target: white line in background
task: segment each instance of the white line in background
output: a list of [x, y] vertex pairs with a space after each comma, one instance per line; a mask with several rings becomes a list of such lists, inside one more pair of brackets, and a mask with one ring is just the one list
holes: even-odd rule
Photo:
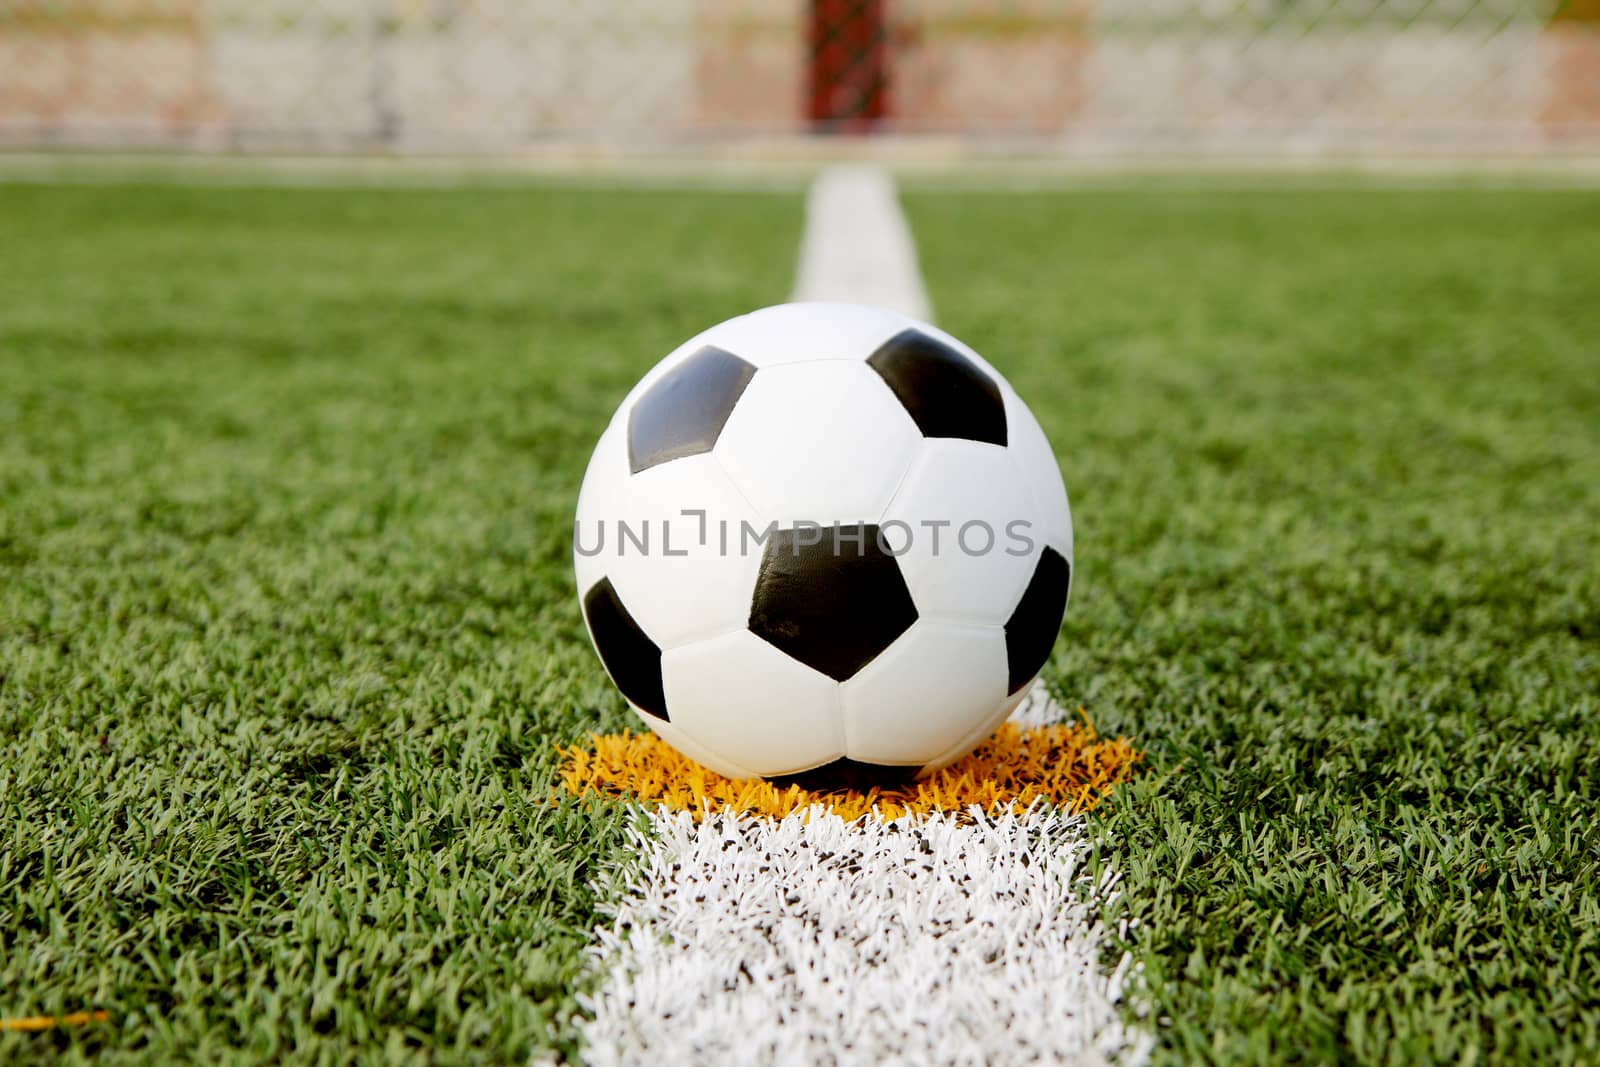
[[799, 301], [823, 301], [876, 305], [930, 322], [933, 314], [918, 266], [912, 234], [899, 204], [892, 177], [882, 168], [860, 165], [830, 167], [819, 175], [808, 192], [805, 224], [792, 300]]
[[[1111, 971], [1104, 970], [1107, 933], [1098, 917], [1117, 891], [1113, 873], [1097, 880], [1084, 869], [1092, 840], [1087, 820], [1042, 805], [1020, 815], [941, 814], [885, 821], [872, 814], [850, 823], [822, 809], [771, 818], [724, 814], [696, 822], [689, 813], [653, 809], [648, 829], [634, 833], [627, 884], [612, 888], [611, 921], [592, 948], [599, 980], [581, 1000], [591, 1017], [579, 1024], [591, 1065], [672, 1064], [878, 1065], [1143, 1064], [1154, 1044], [1148, 1030], [1123, 1023], [1123, 991], [1139, 978], [1126, 957]], [[852, 166], [826, 171], [812, 187], [794, 299], [875, 302], [925, 319], [930, 311], [910, 235], [887, 173]], [[1066, 720], [1065, 711], [1038, 685], [1013, 716], [1028, 726]]]

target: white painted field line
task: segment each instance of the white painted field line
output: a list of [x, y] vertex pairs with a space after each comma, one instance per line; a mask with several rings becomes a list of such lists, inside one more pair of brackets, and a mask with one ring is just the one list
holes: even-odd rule
[[645, 860], [597, 947], [607, 975], [587, 1005], [595, 1014], [584, 1030], [590, 1064], [972, 1064], [1137, 1062], [1148, 1052], [1150, 1037], [1123, 1024], [1119, 1002], [1130, 964], [1127, 958], [1109, 975], [1100, 969], [1104, 931], [1097, 916], [1116, 890], [1113, 878], [1096, 883], [1083, 867], [1089, 846], [1082, 819], [1049, 808], [992, 818], [939, 815], [885, 822], [869, 816], [850, 824], [821, 808], [780, 819], [726, 816], [696, 822], [688, 812], [657, 813], [634, 842]]
[[863, 165], [829, 167], [814, 181], [807, 196], [806, 215], [792, 300], [824, 301], [876, 305], [931, 322], [932, 310], [918, 266], [911, 230], [901, 210], [891, 176], [881, 168]]
[[[599, 984], [582, 1001], [591, 1018], [579, 1024], [589, 1064], [723, 1064], [1142, 1064], [1154, 1042], [1146, 1029], [1124, 1025], [1121, 1001], [1133, 975], [1126, 957], [1110, 973], [1103, 969], [1107, 933], [1098, 917], [1117, 892], [1114, 874], [1096, 880], [1083, 869], [1091, 842], [1086, 820], [1041, 805], [1021, 815], [940, 814], [885, 821], [873, 815], [848, 823], [820, 807], [780, 819], [727, 815], [696, 821], [687, 812], [650, 811], [648, 828], [632, 836], [633, 872], [610, 906], [611, 923], [592, 948]], [[928, 306], [909, 233], [887, 174], [861, 167], [826, 171], [811, 191], [795, 299], [876, 301], [925, 319]], [[1064, 711], [1037, 685], [1013, 716], [1029, 726], [1066, 720]]]

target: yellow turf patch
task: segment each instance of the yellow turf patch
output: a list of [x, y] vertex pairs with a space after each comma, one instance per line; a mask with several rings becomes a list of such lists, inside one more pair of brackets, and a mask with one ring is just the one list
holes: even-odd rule
[[590, 747], [562, 748], [561, 782], [572, 794], [630, 798], [695, 812], [732, 810], [778, 817], [821, 804], [847, 820], [875, 810], [884, 818], [936, 811], [961, 811], [976, 805], [990, 812], [1025, 809], [1040, 801], [1083, 812], [1095, 806], [1117, 784], [1128, 780], [1143, 754], [1127, 739], [1101, 740], [1087, 720], [1076, 723], [1025, 729], [1009, 722], [968, 756], [923, 780], [861, 791], [851, 789], [817, 790], [759, 780], [735, 780], [722, 777], [677, 752], [651, 733], [594, 735]]
[[103, 1010], [77, 1012], [62, 1016], [39, 1016], [5, 1019], [0, 1019], [0, 1032], [40, 1032], [64, 1026], [79, 1026], [97, 1022], [109, 1021], [109, 1013]]

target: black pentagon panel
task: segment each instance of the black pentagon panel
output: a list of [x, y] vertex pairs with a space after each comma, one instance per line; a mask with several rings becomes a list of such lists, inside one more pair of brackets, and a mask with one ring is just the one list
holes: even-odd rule
[[838, 681], [845, 681], [874, 658], [915, 622], [918, 614], [895, 559], [879, 545], [879, 530], [875, 525], [800, 528], [776, 531], [767, 539], [753, 597], [748, 626], [751, 632], [800, 662]]
[[1050, 656], [1064, 615], [1071, 578], [1071, 564], [1057, 552], [1046, 545], [1028, 585], [1005, 627], [1008, 660], [1009, 694], [1014, 694], [1040, 671]]
[[631, 471], [635, 474], [662, 463], [710, 451], [738, 400], [756, 372], [756, 368], [734, 354], [709, 345], [694, 353], [656, 382], [634, 405], [629, 415], [628, 446]]
[[1007, 425], [1003, 398], [997, 384], [983, 370], [955, 348], [919, 330], [910, 327], [885, 342], [867, 361], [898, 397], [925, 437], [965, 439], [1005, 446], [1007, 442]]
[[810, 770], [788, 775], [774, 776], [768, 779], [780, 788], [797, 785], [806, 790], [819, 793], [848, 792], [866, 793], [875, 788], [892, 788], [906, 785], [914, 781], [921, 768], [917, 766], [885, 765], [841, 758]]
[[664, 699], [660, 649], [642, 630], [628, 612], [608, 579], [602, 579], [584, 596], [583, 607], [595, 645], [610, 676], [624, 696], [641, 710], [665, 722], [669, 719]]

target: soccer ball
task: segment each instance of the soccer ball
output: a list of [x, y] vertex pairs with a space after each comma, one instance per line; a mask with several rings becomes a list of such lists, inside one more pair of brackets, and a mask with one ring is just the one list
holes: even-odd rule
[[958, 759], [997, 728], [1019, 702], [1051, 653], [1069, 594], [1073, 554], [1070, 503], [1051, 449], [1034, 416], [1006, 381], [971, 349], [930, 325], [884, 309], [801, 302], [766, 308], [722, 323], [689, 340], [654, 367], [626, 397], [596, 447], [580, 493], [574, 534], [576, 577], [588, 631], [611, 678], [646, 725], [677, 750], [727, 777], [783, 776], [831, 765], [854, 772], [861, 763], [921, 774]]

